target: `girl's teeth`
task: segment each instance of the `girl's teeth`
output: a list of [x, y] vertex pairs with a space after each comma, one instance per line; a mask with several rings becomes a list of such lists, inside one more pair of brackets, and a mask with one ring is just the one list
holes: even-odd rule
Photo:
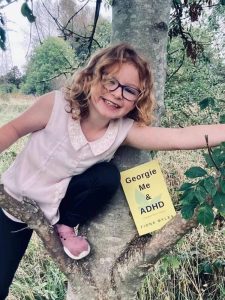
[[112, 101], [106, 100], [105, 101], [108, 105], [113, 106], [117, 108], [120, 107], [114, 103], [110, 102]]

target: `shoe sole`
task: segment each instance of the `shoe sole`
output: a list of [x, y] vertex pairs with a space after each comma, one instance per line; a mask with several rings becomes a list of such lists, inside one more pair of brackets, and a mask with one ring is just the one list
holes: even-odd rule
[[87, 250], [82, 252], [77, 256], [72, 255], [72, 253], [65, 247], [63, 247], [64, 250], [67, 255], [71, 258], [75, 260], [79, 260], [87, 256], [90, 252], [90, 247], [88, 244], [88, 248]]

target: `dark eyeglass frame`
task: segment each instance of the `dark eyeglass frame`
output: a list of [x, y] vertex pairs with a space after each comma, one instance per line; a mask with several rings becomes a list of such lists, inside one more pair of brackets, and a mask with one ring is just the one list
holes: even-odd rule
[[[121, 87], [122, 93], [122, 98], [126, 100], [133, 103], [137, 101], [143, 92], [143, 91], [140, 90], [136, 88], [126, 85], [121, 84], [116, 78], [112, 77], [106, 77], [108, 76], [104, 74], [102, 77], [102, 83], [105, 88], [109, 91], [111, 92], [116, 90], [120, 87]], [[137, 97], [134, 99], [129, 99], [124, 96], [124, 90], [125, 88], [129, 88], [129, 89], [137, 91], [138, 93]], [[107, 85], [107, 81], [109, 82], [111, 80], [115, 81], [116, 84], [117, 82], [117, 86], [114, 88], [108, 88]]]

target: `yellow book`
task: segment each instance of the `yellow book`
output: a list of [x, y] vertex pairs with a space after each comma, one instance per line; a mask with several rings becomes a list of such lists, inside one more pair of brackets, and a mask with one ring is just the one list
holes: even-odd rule
[[127, 200], [135, 223], [138, 231], [139, 235], [143, 235], [152, 232], [161, 228], [172, 218], [176, 215], [176, 213], [167, 188], [166, 183], [163, 177], [159, 164], [156, 160], [154, 160], [121, 172], [121, 183]]

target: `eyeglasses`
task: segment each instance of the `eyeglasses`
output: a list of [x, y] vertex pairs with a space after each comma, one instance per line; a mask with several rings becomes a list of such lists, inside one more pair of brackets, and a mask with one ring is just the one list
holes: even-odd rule
[[114, 91], [120, 87], [121, 87], [122, 91], [122, 97], [127, 100], [133, 102], [137, 101], [143, 91], [140, 90], [130, 86], [124, 85], [121, 84], [117, 79], [108, 77], [107, 76], [103, 76], [102, 79], [102, 83], [105, 88], [109, 91], [111, 92]]

